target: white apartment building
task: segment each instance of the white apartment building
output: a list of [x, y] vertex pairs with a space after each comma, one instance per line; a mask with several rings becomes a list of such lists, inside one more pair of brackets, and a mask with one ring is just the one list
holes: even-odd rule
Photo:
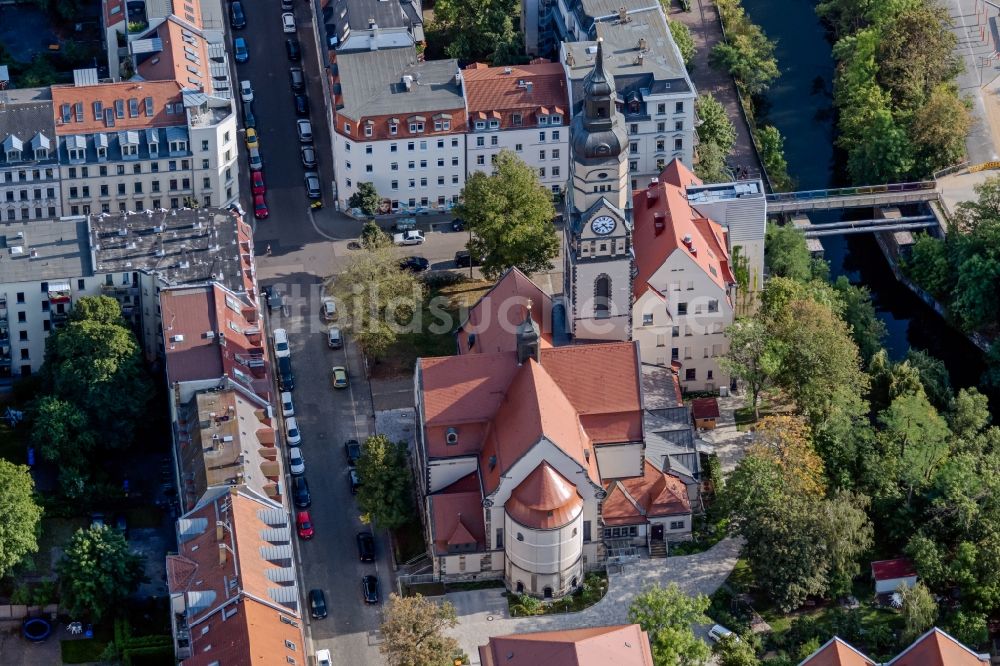
[[698, 180], [679, 161], [673, 160], [657, 180], [633, 195], [634, 240], [636, 275], [634, 283], [633, 339], [638, 341], [642, 363], [675, 368], [684, 391], [712, 391], [729, 384], [729, 377], [718, 363], [730, 347], [724, 329], [733, 323], [732, 295], [735, 283], [730, 263], [729, 230], [691, 206], [684, 189]]
[[423, 20], [420, 3], [416, 0], [335, 0], [324, 6], [322, 15], [328, 48], [340, 52], [413, 46], [424, 41]]
[[[603, 18], [593, 23], [594, 37], [603, 39], [605, 66], [613, 77], [629, 140], [629, 177], [632, 190], [643, 189], [673, 159], [678, 159], [692, 169], [696, 142], [695, 109], [696, 91], [688, 76], [679, 52], [671, 36], [661, 9], [656, 6]], [[562, 42], [560, 55], [570, 86], [571, 106], [575, 115], [581, 109], [583, 94], [583, 79], [593, 67], [597, 49], [594, 41]]]
[[0, 221], [48, 220], [61, 216], [62, 212], [55, 132], [50, 90], [46, 88], [0, 90]]
[[415, 49], [411, 47], [339, 53], [333, 87], [336, 108], [334, 144], [337, 204], [342, 209], [348, 209], [347, 202], [362, 182], [372, 182], [382, 199], [381, 212], [419, 212], [429, 210], [446, 210], [456, 203], [465, 180], [466, 166], [465, 134], [467, 125], [461, 73], [455, 60], [418, 62]]
[[463, 72], [468, 113], [469, 132], [466, 136], [466, 159], [469, 175], [477, 171], [492, 173], [492, 161], [501, 150], [509, 150], [537, 171], [541, 184], [555, 195], [561, 194], [569, 177], [569, 108], [566, 81], [561, 65], [545, 62], [511, 67], [491, 67], [478, 63], [468, 66]]

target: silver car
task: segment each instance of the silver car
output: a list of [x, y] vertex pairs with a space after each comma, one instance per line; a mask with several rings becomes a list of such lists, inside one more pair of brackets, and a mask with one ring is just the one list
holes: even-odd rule
[[296, 476], [303, 475], [305, 471], [304, 462], [300, 447], [295, 446], [288, 449], [289, 469], [290, 473]]
[[262, 157], [258, 148], [252, 148], [248, 152], [249, 154], [248, 158], [250, 169], [255, 171], [259, 171], [263, 169]]
[[297, 131], [300, 142], [305, 143], [311, 143], [313, 140], [313, 135], [310, 121], [305, 119], [299, 119], [297, 122]]
[[307, 196], [311, 199], [317, 200], [322, 198], [319, 176], [317, 172], [306, 172], [304, 176], [304, 184], [307, 192]]
[[301, 161], [304, 167], [308, 169], [313, 169], [317, 167], [317, 157], [315, 149], [310, 145], [305, 145], [301, 147]]

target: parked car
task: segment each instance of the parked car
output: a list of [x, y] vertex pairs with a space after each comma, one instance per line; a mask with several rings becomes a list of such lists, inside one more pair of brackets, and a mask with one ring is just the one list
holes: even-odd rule
[[290, 12], [286, 12], [281, 15], [282, 28], [284, 33], [294, 34], [296, 31], [296, 27], [294, 14]]
[[301, 451], [301, 447], [293, 446], [288, 449], [289, 467], [290, 474], [294, 476], [298, 476], [305, 473], [304, 458]]
[[297, 132], [299, 140], [303, 143], [311, 143], [313, 139], [312, 129], [310, 121], [306, 119], [299, 119], [297, 122]]
[[349, 473], [349, 477], [351, 494], [357, 494], [358, 490], [361, 486], [360, 478], [356, 469], [354, 468], [350, 468]]
[[316, 666], [332, 666], [332, 660], [330, 651], [327, 649], [323, 649], [317, 651], [315, 655]]
[[278, 358], [279, 382], [279, 387], [281, 391], [294, 391], [294, 376], [290, 357], [286, 356]]
[[255, 128], [247, 128], [245, 135], [245, 143], [248, 150], [253, 149], [259, 149], [259, 136]]
[[379, 603], [379, 582], [377, 577], [373, 575], [367, 575], [363, 577], [362, 584], [363, 595], [366, 603], [373, 604]]
[[273, 337], [275, 354], [278, 358], [290, 356], [290, 350], [287, 332], [284, 328], [278, 328], [272, 332]]
[[343, 389], [348, 387], [349, 383], [347, 371], [344, 366], [336, 366], [332, 368], [332, 379], [333, 387], [337, 389]]
[[299, 92], [305, 90], [305, 82], [303, 70], [299, 67], [290, 67], [289, 72], [290, 82], [292, 91]]
[[252, 193], [255, 195], [262, 195], [266, 193], [266, 185], [262, 171], [251, 171], [251, 175]]
[[429, 266], [429, 262], [426, 258], [417, 256], [408, 256], [399, 261], [399, 265], [401, 269], [409, 271], [413, 273], [419, 273], [428, 270]]
[[293, 96], [293, 100], [296, 116], [309, 117], [309, 106], [308, 97], [304, 94], [295, 94]]
[[320, 183], [318, 173], [312, 171], [304, 173], [304, 184], [308, 198], [314, 200], [322, 199], [322, 193], [320, 187]]
[[345, 451], [348, 465], [352, 467], [356, 465], [362, 453], [362, 449], [358, 440], [351, 439], [345, 442]]
[[317, 166], [317, 155], [313, 146], [309, 145], [305, 145], [301, 147], [301, 161], [304, 167], [308, 169], [315, 169]]
[[335, 300], [331, 297], [324, 297], [321, 301], [321, 318], [325, 321], [332, 321], [337, 319], [337, 309]]
[[297, 38], [290, 38], [286, 40], [285, 44], [287, 56], [290, 61], [296, 62], [301, 61], [301, 48]]
[[270, 286], [268, 286], [264, 289], [269, 311], [273, 312], [282, 308], [283, 304], [283, 297], [279, 290]]
[[410, 231], [399, 233], [393, 235], [393, 240], [395, 244], [401, 246], [418, 245], [423, 243], [425, 239], [423, 233], [418, 230], [410, 230]]
[[244, 37], [238, 37], [234, 39], [234, 47], [235, 59], [237, 63], [246, 63], [249, 58], [247, 43]]
[[254, 97], [253, 90], [250, 80], [241, 80], [240, 83], [240, 90], [241, 98], [244, 103], [248, 103], [253, 101]]
[[719, 642], [725, 637], [733, 635], [735, 640], [739, 640], [738, 636], [735, 636], [732, 631], [720, 625], [717, 624], [712, 626], [708, 633], [710, 639], [714, 642]]
[[359, 532], [356, 537], [359, 554], [359, 558], [361, 562], [375, 562], [375, 546], [374, 537], [371, 532]]
[[251, 148], [248, 152], [248, 162], [251, 170], [263, 170], [263, 163], [259, 148]]
[[343, 346], [343, 339], [341, 329], [336, 326], [331, 326], [328, 330], [328, 347], [332, 349], [341, 349]]
[[282, 410], [282, 415], [285, 417], [290, 417], [295, 415], [295, 411], [291, 392], [282, 392], [280, 395]]
[[241, 0], [234, 0], [230, 7], [230, 11], [231, 27], [234, 29], [242, 29], [246, 27], [246, 18], [243, 6]]
[[295, 476], [292, 480], [292, 493], [294, 505], [299, 508], [307, 508], [311, 506], [311, 495], [306, 478], [303, 476]]
[[310, 515], [308, 511], [301, 511], [297, 513], [296, 522], [298, 535], [301, 539], [306, 540], [312, 539], [314, 535], [314, 530]]
[[256, 119], [253, 110], [252, 103], [243, 104], [243, 115], [244, 125], [247, 129], [256, 127]]
[[455, 263], [456, 267], [463, 267], [478, 266], [482, 264], [481, 258], [477, 256], [474, 257], [469, 250], [460, 250], [455, 253]]
[[285, 421], [286, 437], [288, 444], [293, 446], [301, 444], [301, 433], [297, 425], [297, 421], [295, 417], [290, 417]]
[[455, 218], [452, 222], [451, 227], [453, 231], [463, 231], [465, 228], [465, 223], [463, 219], [459, 218]]
[[[253, 196], [254, 210], [254, 215], [256, 219], [267, 219], [269, 216], [269, 211], [264, 194], [257, 194]], [[253, 173], [260, 173], [259, 171]]]
[[309, 591], [308, 596], [311, 617], [314, 619], [324, 619], [327, 615], [327, 607], [324, 592], [319, 589], [313, 589]]

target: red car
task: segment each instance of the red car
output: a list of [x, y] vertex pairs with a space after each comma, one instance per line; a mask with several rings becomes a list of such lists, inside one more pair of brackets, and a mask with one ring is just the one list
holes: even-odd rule
[[263, 194], [254, 195], [254, 214], [257, 219], [265, 219], [269, 217], [269, 210]]
[[314, 535], [314, 529], [312, 524], [310, 515], [308, 511], [300, 511], [297, 515], [297, 524], [298, 534], [301, 539], [306, 540], [312, 539]]
[[255, 195], [262, 195], [266, 193], [266, 187], [262, 171], [251, 171], [252, 193]]

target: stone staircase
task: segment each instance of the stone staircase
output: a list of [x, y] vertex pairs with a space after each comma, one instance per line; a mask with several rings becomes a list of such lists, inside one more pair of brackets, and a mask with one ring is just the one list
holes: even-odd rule
[[667, 544], [663, 541], [651, 540], [649, 544], [649, 554], [651, 558], [667, 558]]

